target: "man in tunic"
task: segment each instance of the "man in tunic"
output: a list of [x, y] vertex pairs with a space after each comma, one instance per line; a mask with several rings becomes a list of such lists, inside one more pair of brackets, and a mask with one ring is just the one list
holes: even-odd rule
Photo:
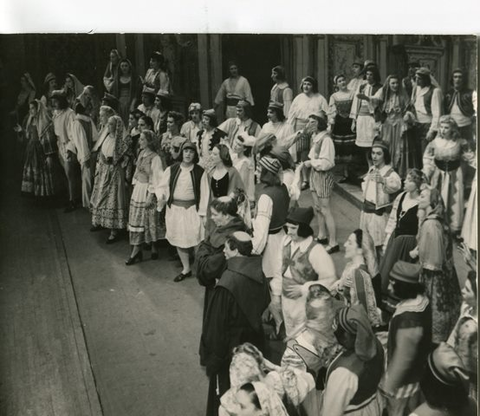
[[270, 94], [270, 101], [276, 102], [282, 104], [283, 108], [284, 116], [287, 117], [293, 100], [293, 92], [289, 85], [286, 81], [285, 68], [281, 66], [276, 66], [272, 69], [271, 78], [275, 83], [272, 88]]
[[471, 147], [475, 148], [473, 141], [474, 119], [473, 90], [469, 89], [466, 83], [466, 74], [462, 69], [458, 68], [452, 72], [452, 83], [453, 87], [445, 96], [445, 114], [450, 114], [457, 124], [462, 138], [467, 140], [467, 141]]
[[371, 236], [375, 245], [377, 258], [378, 262], [380, 259], [382, 247], [385, 240], [385, 230], [388, 220], [388, 214], [387, 209], [391, 204], [392, 196], [401, 189], [402, 184], [400, 176], [394, 171], [390, 164], [390, 156], [388, 146], [380, 140], [376, 140], [373, 144], [371, 153], [372, 157], [372, 165], [368, 171], [362, 183], [363, 196], [364, 200], [360, 220], [360, 228]]
[[355, 305], [349, 308], [345, 307], [338, 311], [333, 326], [338, 342], [344, 347], [344, 351], [339, 354], [330, 364], [327, 371], [325, 388], [322, 398], [322, 411], [318, 414], [332, 416], [381, 416], [382, 408], [378, 400], [377, 391], [384, 367], [384, 354], [382, 346], [373, 332], [366, 312], [362, 305]]
[[235, 139], [240, 136], [258, 137], [261, 130], [259, 124], [252, 120], [252, 107], [248, 101], [244, 100], [240, 100], [236, 106], [236, 117], [230, 118], [223, 122], [218, 128], [226, 133], [227, 133], [227, 143], [230, 148], [232, 148]]
[[238, 231], [230, 235], [226, 241], [224, 251], [228, 266], [217, 284], [206, 314], [201, 340], [201, 364], [205, 365], [207, 375], [210, 380], [207, 407], [207, 416], [217, 415], [221, 396], [230, 388], [229, 369], [233, 349], [246, 342], [250, 342], [262, 351], [264, 344], [264, 334], [262, 324], [262, 314], [268, 305], [269, 299], [268, 285], [262, 271], [261, 264], [262, 260], [260, 256], [252, 256], [252, 239], [246, 232]]
[[381, 383], [381, 392], [386, 397], [389, 416], [402, 416], [411, 413], [420, 403], [420, 387], [419, 382], [422, 378], [431, 344], [432, 334], [432, 313], [428, 298], [423, 293], [423, 287], [419, 282], [421, 265], [398, 261], [392, 269], [390, 276], [393, 293], [400, 301], [397, 305], [389, 326], [388, 341], [388, 364], [386, 372]]
[[214, 108], [217, 109], [220, 105], [224, 103], [226, 107], [225, 114], [226, 118], [234, 118], [236, 115], [236, 106], [240, 100], [246, 100], [254, 107], [254, 101], [249, 82], [246, 78], [240, 75], [238, 66], [236, 62], [231, 61], [229, 64], [230, 77], [224, 80], [216, 96], [214, 103]]
[[191, 103], [188, 108], [188, 112], [190, 119], [183, 124], [180, 131], [180, 135], [184, 137], [189, 141], [195, 144], [197, 143], [197, 136], [198, 132], [202, 129], [202, 107], [200, 103]]
[[431, 73], [428, 68], [422, 67], [416, 71], [416, 87], [413, 89], [411, 101], [415, 109], [417, 124], [415, 128], [415, 132], [416, 138], [415, 143], [416, 145], [415, 152], [419, 154], [423, 154], [428, 143], [435, 138], [439, 129], [439, 119], [442, 114], [442, 92], [440, 88], [434, 85], [432, 81]]

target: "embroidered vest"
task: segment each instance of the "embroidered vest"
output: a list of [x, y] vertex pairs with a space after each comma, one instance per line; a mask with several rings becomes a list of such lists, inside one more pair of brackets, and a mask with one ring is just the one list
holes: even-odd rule
[[271, 94], [271, 100], [279, 103], [284, 104], [283, 94], [284, 94], [285, 89], [289, 88], [289, 86], [288, 84], [283, 87], [282, 88], [277, 85], [276, 84], [276, 88], [272, 89]]
[[[200, 184], [202, 175], [204, 171], [202, 167], [196, 164], [195, 164], [193, 169], [190, 172], [191, 177], [193, 185], [195, 200], [196, 209], [198, 210], [199, 206], [200, 198]], [[170, 184], [170, 196], [166, 204], [170, 207], [173, 201], [173, 196], [174, 192], [180, 173], [180, 163], [176, 163], [170, 167], [171, 171], [169, 186]]]
[[[317, 279], [317, 274], [314, 270], [309, 261], [309, 256], [312, 249], [317, 244], [314, 239], [305, 252], [301, 252], [297, 249], [292, 255], [291, 250], [292, 241], [283, 247], [283, 251], [282, 274], [284, 274], [289, 267], [290, 269], [290, 274], [292, 275], [292, 279], [298, 284], [302, 285], [309, 281], [313, 281]], [[284, 285], [284, 289], [290, 279], [283, 278]]]
[[384, 366], [384, 358], [383, 347], [376, 338], [377, 354], [370, 360], [365, 362], [359, 359], [357, 355], [353, 352], [343, 352], [334, 359], [328, 368], [326, 378], [327, 389], [328, 387], [328, 379], [334, 370], [338, 368], [344, 368], [358, 376], [358, 387], [357, 391], [344, 412], [346, 415], [350, 412], [358, 410], [368, 405], [376, 396], [377, 389], [383, 374]]
[[450, 90], [445, 96], [445, 113], [450, 114], [456, 99], [459, 108], [463, 115], [467, 117], [472, 117], [474, 114], [474, 110], [472, 98], [473, 90], [465, 89], [460, 91]]

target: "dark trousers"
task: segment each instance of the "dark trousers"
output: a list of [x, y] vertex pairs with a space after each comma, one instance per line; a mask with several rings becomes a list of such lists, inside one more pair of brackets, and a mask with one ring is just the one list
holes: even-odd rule
[[[220, 405], [220, 399], [225, 392], [229, 390], [230, 386], [229, 371], [229, 366], [227, 366], [215, 374], [209, 378], [209, 387], [207, 403], [207, 407], [206, 416], [218, 416], [218, 413]], [[217, 386], [219, 390], [219, 394], [217, 394]]]

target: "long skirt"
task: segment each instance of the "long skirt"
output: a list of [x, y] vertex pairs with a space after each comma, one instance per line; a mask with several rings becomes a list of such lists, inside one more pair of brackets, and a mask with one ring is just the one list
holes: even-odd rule
[[385, 253], [380, 265], [380, 273], [382, 277], [382, 293], [386, 295], [388, 292], [390, 273], [395, 263], [400, 260], [413, 263], [416, 262], [410, 257], [409, 253], [417, 246], [416, 237], [412, 235], [401, 235], [396, 237], [394, 232], [391, 236], [388, 242]]
[[204, 237], [204, 227], [201, 218], [198, 213], [195, 205], [186, 208], [172, 204], [169, 208], [167, 205], [165, 218], [166, 226], [166, 238], [171, 245], [177, 247], [186, 249], [197, 246], [201, 242]]
[[391, 157], [391, 164], [394, 169], [397, 170], [401, 163], [402, 152], [403, 136], [405, 129], [405, 125], [402, 121], [396, 120], [391, 120], [387, 118], [382, 126], [382, 139], [388, 146]]
[[432, 340], [435, 344], [447, 340], [459, 317], [462, 298], [458, 279], [455, 268], [452, 264], [443, 266], [443, 270], [437, 271], [422, 269], [420, 275], [420, 281], [424, 284], [427, 297], [429, 298], [432, 311]]
[[461, 235], [466, 245], [472, 250], [477, 251], [477, 229], [478, 231], [477, 222], [477, 182], [476, 177], [472, 183], [471, 193], [470, 194], [466, 211]]
[[356, 140], [355, 144], [360, 147], [365, 147], [367, 148], [372, 146], [376, 131], [375, 121], [374, 117], [369, 115], [364, 116], [362, 115], [358, 115], [356, 123]]
[[355, 140], [356, 136], [351, 129], [353, 120], [350, 118], [341, 117], [339, 114], [335, 118], [335, 123], [332, 132], [331, 136], [334, 143], [335, 149], [335, 154], [341, 157], [347, 157], [351, 156], [355, 151]]
[[154, 205], [151, 209], [146, 207], [147, 201], [149, 195], [148, 188], [148, 183], [141, 183], [137, 182], [134, 187], [130, 203], [129, 218], [128, 226], [130, 245], [139, 245], [145, 243], [150, 243], [155, 242], [165, 237], [165, 223], [161, 212], [157, 211], [156, 206], [157, 199], [153, 193], [153, 199]]
[[51, 196], [55, 194], [54, 177], [54, 171], [46, 163], [46, 158], [40, 141], [36, 140], [31, 140], [27, 143], [26, 150], [26, 156], [23, 171], [22, 183], [21, 188], [22, 192], [34, 194], [36, 196]]
[[106, 163], [102, 154], [98, 159], [93, 190], [91, 199], [92, 223], [95, 226], [100, 226], [110, 229], [125, 229], [127, 225], [128, 215], [128, 201], [126, 195], [126, 189], [124, 175], [124, 171], [120, 164], [115, 165]]
[[439, 190], [442, 196], [446, 211], [446, 220], [452, 233], [456, 233], [460, 231], [463, 223], [464, 207], [464, 197], [463, 174], [460, 166], [458, 169], [448, 172], [443, 171], [437, 168], [434, 171], [429, 184]]

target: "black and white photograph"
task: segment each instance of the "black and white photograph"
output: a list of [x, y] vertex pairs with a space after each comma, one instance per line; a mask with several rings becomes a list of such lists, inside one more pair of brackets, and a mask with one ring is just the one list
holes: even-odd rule
[[1, 204], [0, 209], [0, 416], [473, 416], [477, 414], [477, 113], [478, 37], [473, 34], [442, 34], [262, 33], [162, 32], [154, 33], [54, 33], [0, 33]]

